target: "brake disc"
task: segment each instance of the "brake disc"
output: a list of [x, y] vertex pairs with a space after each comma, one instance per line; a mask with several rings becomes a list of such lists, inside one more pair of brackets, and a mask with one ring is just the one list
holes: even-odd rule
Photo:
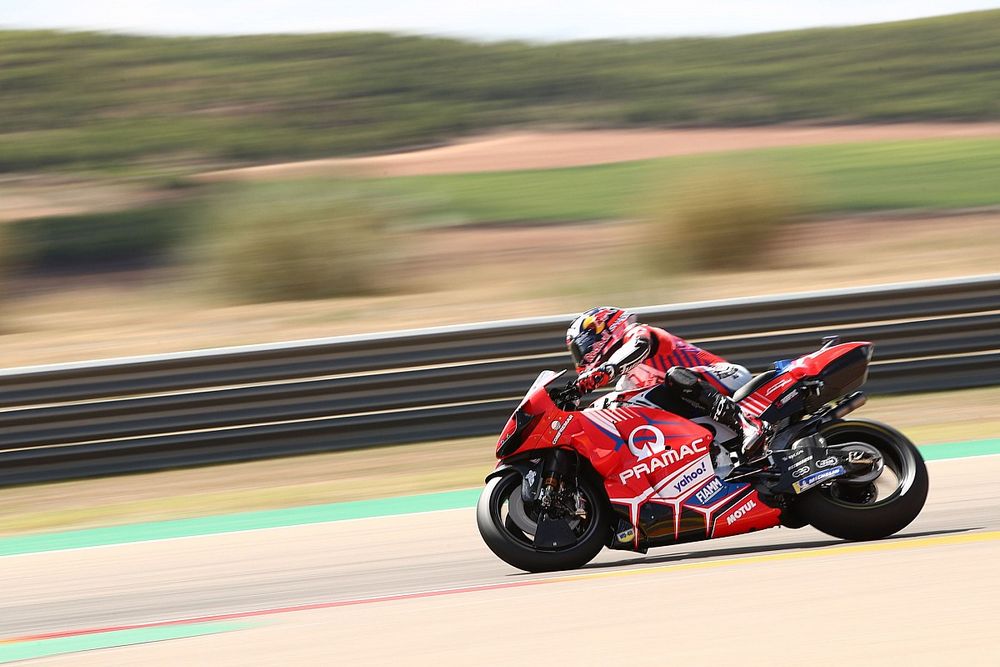
[[884, 458], [880, 451], [871, 445], [861, 442], [851, 442], [846, 444], [837, 446], [836, 449], [844, 451], [857, 451], [864, 455], [875, 459], [876, 463], [871, 471], [857, 474], [845, 476], [837, 480], [851, 484], [865, 484], [873, 482], [881, 476], [885, 466]]
[[521, 488], [519, 484], [513, 490], [508, 500], [508, 514], [511, 519], [518, 528], [527, 534], [534, 535], [537, 530], [537, 522], [531, 519], [528, 515], [522, 497]]

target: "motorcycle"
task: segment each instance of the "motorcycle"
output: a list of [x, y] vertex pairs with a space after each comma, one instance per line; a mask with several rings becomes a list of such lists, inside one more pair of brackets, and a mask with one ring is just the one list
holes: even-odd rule
[[816, 351], [796, 359], [778, 362], [737, 391], [732, 398], [745, 410], [772, 424], [774, 431], [769, 450], [758, 458], [726, 466], [734, 433], [708, 418], [686, 419], [624, 395], [607, 407], [576, 408], [581, 396], [573, 381], [561, 387], [553, 383], [564, 374], [543, 370], [509, 418], [496, 445], [497, 467], [487, 478], [477, 506], [477, 524], [485, 542], [498, 558], [529, 573], [578, 568], [593, 559], [604, 547], [643, 553], [650, 548], [735, 535], [778, 526], [799, 528], [810, 525], [831, 536], [849, 540], [878, 540], [900, 531], [914, 520], [925, 503], [929, 483], [926, 466], [916, 447], [900, 432], [877, 421], [844, 418], [865, 403], [865, 395], [857, 389], [865, 383], [874, 346], [867, 342], [838, 343], [832, 336]]

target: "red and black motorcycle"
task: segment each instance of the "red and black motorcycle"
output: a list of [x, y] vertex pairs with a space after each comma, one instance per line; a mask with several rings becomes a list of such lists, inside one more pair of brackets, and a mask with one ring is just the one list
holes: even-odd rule
[[659, 409], [629, 403], [627, 398], [606, 409], [575, 410], [579, 395], [572, 382], [561, 388], [552, 384], [563, 373], [541, 372], [507, 423], [497, 443], [498, 467], [490, 474], [477, 506], [477, 524], [488, 547], [513, 567], [532, 572], [577, 568], [592, 560], [603, 547], [645, 553], [648, 548], [735, 535], [781, 525], [795, 529], [810, 524], [829, 535], [854, 541], [887, 537], [905, 527], [921, 512], [928, 490], [928, 475], [922, 456], [905, 436], [885, 424], [867, 420], [844, 420], [845, 416], [866, 402], [858, 388], [866, 381], [873, 345], [866, 342], [842, 343], [828, 338], [821, 349], [758, 375], [732, 397], [745, 409], [776, 427], [769, 454], [716, 475], [716, 464], [726, 458], [723, 442], [726, 428], [707, 419], [692, 421]]

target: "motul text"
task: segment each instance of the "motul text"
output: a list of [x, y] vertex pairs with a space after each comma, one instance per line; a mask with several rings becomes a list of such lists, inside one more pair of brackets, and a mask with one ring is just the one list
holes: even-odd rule
[[727, 517], [727, 525], [731, 525], [742, 517], [748, 512], [756, 507], [757, 503], [751, 499], [744, 504], [734, 512]]

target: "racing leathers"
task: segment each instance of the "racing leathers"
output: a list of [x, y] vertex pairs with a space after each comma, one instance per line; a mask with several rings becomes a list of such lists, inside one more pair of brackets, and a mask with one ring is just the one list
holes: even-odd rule
[[629, 324], [621, 343], [600, 366], [582, 372], [577, 381], [577, 388], [585, 394], [618, 380], [617, 390], [631, 403], [646, 403], [688, 418], [707, 416], [730, 429], [741, 439], [740, 458], [745, 461], [757, 455], [765, 448], [769, 429], [767, 424], [742, 410], [729, 396], [752, 378], [747, 368], [733, 364], [662, 329], [642, 324]]

